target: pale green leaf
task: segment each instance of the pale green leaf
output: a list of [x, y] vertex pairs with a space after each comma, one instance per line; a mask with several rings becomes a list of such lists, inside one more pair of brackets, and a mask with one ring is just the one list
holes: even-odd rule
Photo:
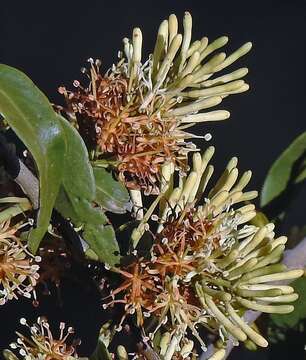
[[118, 244], [116, 240], [115, 233], [113, 227], [109, 225], [86, 223], [84, 227], [83, 236], [84, 239], [99, 258], [101, 260], [110, 265], [114, 265], [119, 263], [119, 248]]
[[94, 207], [93, 202], [96, 197], [96, 186], [92, 168], [89, 162], [88, 153], [85, 145], [82, 139], [76, 130], [71, 126], [69, 122], [61, 117], [59, 118], [65, 133], [66, 149], [64, 174], [63, 175], [63, 183], [58, 197], [56, 203], [56, 209], [65, 217], [71, 219], [75, 226], [83, 226], [83, 231], [81, 234], [83, 238], [88, 244], [91, 250], [98, 256], [99, 260], [113, 265], [118, 262], [119, 256], [119, 247], [117, 243], [114, 231], [100, 207]]
[[113, 178], [112, 174], [105, 169], [100, 167], [94, 167], [94, 175], [96, 182], [96, 196], [95, 201], [100, 205], [106, 210], [115, 213], [121, 214], [125, 212], [130, 209], [130, 201], [129, 194], [127, 190], [123, 185], [123, 184]]

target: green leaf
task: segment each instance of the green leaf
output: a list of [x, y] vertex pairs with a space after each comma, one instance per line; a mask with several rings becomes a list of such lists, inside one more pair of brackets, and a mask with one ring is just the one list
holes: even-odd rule
[[93, 202], [96, 196], [96, 185], [92, 167], [89, 161], [87, 149], [82, 139], [78, 133], [67, 120], [59, 116], [59, 120], [64, 128], [66, 146], [65, 163], [62, 186], [59, 193], [56, 203], [56, 209], [65, 217], [71, 219], [75, 226], [83, 225], [83, 230], [82, 237], [88, 244], [91, 250], [93, 250], [100, 260], [109, 264], [113, 265], [119, 262], [119, 248], [112, 225], [108, 225], [108, 219], [100, 208], [93, 206]]
[[95, 201], [100, 205], [106, 210], [115, 213], [121, 214], [125, 212], [130, 209], [130, 201], [129, 194], [127, 190], [123, 185], [123, 184], [113, 178], [112, 174], [103, 168], [99, 167], [94, 167], [93, 170], [96, 183], [96, 196]]
[[287, 327], [291, 328], [297, 325], [299, 321], [306, 318], [306, 278], [303, 277], [296, 280], [290, 284], [295, 290], [295, 292], [299, 294], [299, 298], [294, 303], [294, 311], [288, 314], [281, 314], [283, 315], [275, 314], [271, 315], [272, 320], [277, 326], [282, 327]]
[[110, 265], [114, 265], [119, 263], [119, 248], [118, 244], [116, 240], [114, 229], [111, 225], [95, 225], [90, 223], [86, 223], [84, 227], [83, 237], [90, 247], [97, 255], [99, 259]]
[[96, 208], [89, 202], [85, 199], [81, 199], [76, 197], [69, 197], [65, 190], [62, 187], [56, 202], [56, 208], [65, 218], [70, 218], [74, 225], [78, 227], [82, 225], [83, 229], [82, 237], [98, 257], [100, 261], [113, 265], [119, 263], [119, 254], [120, 250], [118, 245], [113, 227], [109, 224], [107, 219], [102, 210], [96, 206]]
[[62, 187], [56, 202], [56, 209], [65, 217], [71, 219], [75, 226], [83, 226], [82, 238], [86, 241], [90, 248], [98, 257], [100, 261], [113, 265], [119, 263], [119, 254], [120, 250], [118, 245], [113, 227], [109, 224], [106, 217], [101, 209], [93, 206], [90, 202], [85, 199], [81, 199], [73, 196], [71, 198]]
[[32, 252], [35, 253], [48, 227], [52, 211], [62, 180], [64, 165], [65, 143], [63, 139], [63, 133], [62, 128], [52, 107], [45, 95], [41, 92], [27, 76], [18, 70], [0, 63], [0, 112], [17, 135], [29, 150], [33, 156], [37, 166], [39, 174], [40, 188], [40, 204], [37, 219], [37, 227], [29, 233], [29, 245]]
[[89, 161], [87, 149], [82, 139], [74, 127], [65, 119], [58, 115], [58, 119], [62, 125], [65, 136], [66, 151], [65, 156], [65, 163], [63, 173], [61, 189], [56, 204], [57, 210], [64, 216], [72, 219], [73, 223], [84, 223], [88, 221], [95, 223], [106, 223], [107, 219], [103, 213], [98, 209], [94, 210], [91, 204], [95, 198], [96, 188], [95, 183], [95, 179], [93, 174], [93, 170]]
[[8, 123], [32, 154], [38, 168], [40, 184], [40, 204], [36, 228], [30, 231], [28, 240], [31, 251], [35, 253], [48, 227], [53, 207], [57, 198], [56, 208], [61, 212], [63, 216], [71, 218], [73, 222], [84, 226], [84, 238], [92, 249], [99, 257], [99, 259], [112, 265], [118, 262], [118, 256], [119, 248], [112, 228], [103, 212], [100, 208], [94, 208], [92, 204], [96, 196], [95, 180], [92, 168], [89, 162], [87, 149], [82, 139], [76, 130], [63, 118], [54, 112], [51, 105], [46, 97], [33, 83], [27, 76], [18, 70], [5, 65], [0, 65], [0, 112]]
[[[298, 161], [305, 155], [306, 147], [306, 132], [304, 132], [294, 140], [291, 144], [280, 156], [274, 163], [270, 169], [264, 183], [263, 188], [261, 194], [261, 207], [263, 207], [269, 203], [274, 199], [280, 195], [286, 188], [289, 182], [290, 181], [294, 183], [300, 182], [306, 178], [305, 161], [301, 164], [298, 174], [292, 174], [292, 171], [297, 161]], [[292, 175], [294, 175], [294, 179], [291, 179]]]
[[300, 182], [306, 179], [306, 156], [305, 158], [300, 166], [300, 168], [301, 172], [298, 175], [296, 179], [296, 183]]
[[87, 199], [89, 201], [94, 201], [96, 189], [95, 185], [95, 181], [92, 167], [89, 161], [88, 152], [85, 143], [75, 128], [65, 119], [61, 116], [57, 115], [58, 120], [61, 124], [63, 129], [66, 147], [65, 160], [65, 164], [63, 172], [63, 178], [62, 182], [65, 190], [70, 196], [74, 195], [75, 197]]
[[74, 225], [78, 227], [82, 225], [83, 227], [82, 237], [98, 257], [100, 261], [113, 265], [119, 263], [119, 252], [120, 250], [118, 245], [113, 227], [109, 224], [107, 219], [102, 210], [97, 207], [95, 208], [89, 201], [75, 197], [69, 197], [64, 189], [62, 187], [56, 202], [56, 208], [65, 218], [70, 218]]
[[70, 219], [75, 226], [78, 227], [82, 225], [80, 218], [77, 214], [63, 186], [61, 186], [56, 200], [55, 207], [64, 218]]

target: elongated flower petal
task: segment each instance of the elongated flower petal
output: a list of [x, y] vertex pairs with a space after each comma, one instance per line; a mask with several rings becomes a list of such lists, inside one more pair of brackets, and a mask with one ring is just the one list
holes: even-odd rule
[[[132, 240], [135, 247], [142, 241], [142, 236], [149, 230], [153, 236], [154, 242], [147, 256], [143, 258], [137, 256], [137, 252], [127, 268], [112, 269], [126, 279], [123, 283], [111, 293], [113, 299], [105, 306], [114, 306], [117, 302], [125, 304], [125, 316], [136, 314], [138, 325], [143, 327], [146, 317], [153, 315], [160, 321], [157, 327], [148, 338], [153, 339], [156, 331], [165, 324], [176, 334], [162, 353], [169, 357], [173, 355], [180, 339], [192, 340], [185, 329], [189, 329], [193, 341], [197, 340], [205, 350], [205, 342], [198, 333], [198, 325], [218, 331], [223, 339], [233, 337], [239, 341], [246, 341], [247, 337], [260, 346], [267, 346], [267, 341], [244, 321], [241, 315], [247, 308], [263, 312], [284, 314], [293, 311], [293, 302], [299, 297], [290, 286], [277, 284], [278, 281], [295, 279], [303, 275], [304, 269], [288, 270], [286, 266], [279, 262], [283, 253], [286, 241], [285, 237], [274, 238], [274, 224], [269, 223], [260, 227], [252, 225], [248, 222], [257, 215], [253, 204], [245, 204], [245, 200], [256, 196], [257, 192], [244, 190], [251, 178], [251, 171], [246, 171], [240, 178], [237, 166], [238, 160], [235, 156], [229, 161], [224, 171], [210, 191], [201, 192], [207, 187], [208, 180], [206, 170], [211, 168], [209, 163], [215, 150], [210, 146], [202, 156], [195, 152], [192, 159], [192, 167], [188, 174], [181, 174], [176, 187], [174, 179], [171, 180], [171, 191], [159, 195], [145, 214], [139, 225], [132, 233]], [[150, 220], [154, 218], [159, 223], [154, 232]], [[157, 209], [163, 198], [161, 212]], [[166, 173], [165, 179], [172, 179]]]
[[39, 268], [38, 264], [41, 260], [39, 256], [34, 256], [27, 250], [26, 245], [22, 244], [21, 240], [18, 238], [17, 233], [21, 225], [11, 226], [9, 220], [0, 225], [0, 305], [4, 304], [8, 301], [14, 299], [18, 299], [19, 296], [23, 296], [27, 298], [33, 298], [34, 302], [36, 299], [35, 287], [39, 276], [38, 272]]
[[[79, 81], [74, 81], [75, 91], [67, 91], [63, 86], [58, 90], [65, 96], [67, 103], [66, 113], [77, 127], [90, 149], [95, 160], [111, 158], [119, 174], [120, 179], [131, 189], [144, 190], [146, 194], [159, 194], [162, 166], [171, 162], [177, 171], [187, 172], [187, 153], [197, 150], [195, 146], [186, 140], [199, 137], [193, 134], [184, 132], [185, 126], [200, 122], [226, 120], [231, 114], [225, 110], [211, 110], [223, 101], [223, 98], [229, 95], [246, 91], [249, 87], [242, 79], [249, 70], [243, 68], [221, 76], [213, 76], [250, 51], [251, 44], [247, 43], [227, 57], [224, 52], [214, 53], [228, 42], [228, 37], [221, 37], [209, 44], [207, 37], [192, 42], [192, 15], [186, 11], [183, 20], [183, 34], [178, 33], [178, 20], [174, 14], [162, 22], [158, 30], [156, 42], [153, 52], [148, 58], [144, 58], [142, 48], [142, 33], [138, 27], [133, 30], [132, 39], [124, 38], [123, 43], [124, 51], [119, 53], [119, 61], [103, 75], [100, 72], [100, 60], [89, 59], [90, 67], [89, 71], [82, 69], [89, 76], [89, 84], [83, 87]], [[211, 135], [207, 135], [204, 139], [210, 139]]]

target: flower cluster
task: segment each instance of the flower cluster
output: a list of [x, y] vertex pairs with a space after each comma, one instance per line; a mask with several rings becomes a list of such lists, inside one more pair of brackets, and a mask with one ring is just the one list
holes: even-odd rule
[[113, 358], [118, 358], [121, 360], [130, 358], [129, 355], [133, 355], [135, 359], [136, 358], [143, 360], [155, 358], [160, 358], [165, 360], [169, 360], [173, 359], [178, 360], [184, 360], [182, 359], [190, 360], [195, 358], [196, 353], [194, 349], [194, 342], [191, 340], [186, 340], [183, 336], [183, 334], [179, 334], [167, 332], [161, 333], [161, 335], [159, 340], [155, 343], [155, 345], [153, 349], [144, 337], [141, 342], [137, 344], [137, 350], [135, 353], [131, 354], [128, 353], [124, 346], [119, 345], [116, 352], [117, 357], [113, 354]]
[[[229, 41], [224, 35], [210, 43], [206, 37], [192, 42], [192, 16], [186, 11], [183, 21], [183, 31], [180, 35], [177, 17], [172, 14], [160, 24], [154, 49], [147, 59], [142, 59], [142, 33], [138, 27], [133, 30], [132, 39], [123, 39], [124, 50], [118, 54], [119, 60], [105, 73], [100, 72], [101, 60], [88, 59], [90, 69], [81, 69], [88, 79], [84, 86], [77, 79], [73, 83], [74, 89], [58, 88], [66, 101], [65, 112], [86, 143], [91, 165], [111, 168], [130, 191], [137, 225], [132, 231], [129, 251], [125, 252], [118, 267], [106, 265], [103, 274], [100, 290], [110, 291], [102, 308], [116, 307], [121, 317], [120, 322], [109, 320], [101, 329], [95, 358], [101, 344], [104, 358], [117, 358], [106, 349], [129, 316], [137, 322], [139, 341], [129, 354], [121, 344], [117, 348], [118, 360], [138, 359], [188, 360], [195, 359], [200, 348], [206, 350], [205, 331], [221, 338], [220, 347], [210, 359], [221, 360], [225, 355], [224, 345], [229, 338], [237, 342], [250, 341], [261, 347], [267, 346], [267, 341], [256, 329], [247, 323], [245, 313], [249, 309], [266, 313], [289, 314], [298, 296], [287, 282], [302, 276], [305, 270], [287, 268], [281, 261], [287, 239], [283, 236], [275, 237], [274, 223], [257, 224], [255, 206], [249, 202], [257, 197], [257, 192], [245, 190], [251, 178], [251, 171], [247, 171], [240, 176], [237, 168], [238, 160], [234, 157], [228, 163], [222, 175], [211, 189], [206, 191], [215, 169], [210, 163], [215, 148], [209, 147], [201, 156], [192, 138], [203, 138], [208, 141], [212, 135], [197, 136], [186, 131], [195, 124], [228, 119], [229, 111], [215, 109], [227, 96], [247, 91], [249, 87], [243, 79], [248, 72], [248, 68], [241, 68], [227, 73], [223, 71], [251, 50], [251, 43], [246, 43], [228, 56], [219, 50]], [[63, 273], [74, 264], [74, 251], [66, 243], [66, 237], [57, 225], [44, 238], [44, 244], [39, 248], [42, 258], [31, 254], [18, 236], [21, 228], [29, 223], [11, 226], [9, 220], [0, 223], [0, 305], [21, 295], [36, 300], [35, 288], [38, 278], [43, 285], [52, 280], [58, 287]], [[29, 325], [24, 317], [20, 321], [31, 334], [27, 337], [17, 332], [17, 339], [3, 355], [8, 359], [17, 359], [11, 349], [27, 360], [73, 360], [78, 358], [76, 347], [80, 342], [68, 339], [75, 331], [61, 322], [58, 336], [53, 336], [47, 319], [40, 317], [34, 325]], [[92, 207], [93, 195], [73, 201], [73, 214], [77, 203], [85, 205], [77, 214], [78, 235], [91, 238], [90, 244], [99, 242], [102, 231], [93, 231], [103, 223]], [[27, 199], [22, 199], [23, 206], [8, 208], [3, 219], [9, 219], [32, 208]], [[141, 195], [156, 195], [145, 214]], [[116, 187], [108, 186], [106, 197], [111, 197]], [[76, 260], [82, 262], [79, 247]], [[86, 213], [89, 209], [88, 234]], [[192, 167], [187, 163], [192, 153]], [[125, 223], [117, 232], [129, 227]], [[124, 330], [131, 329], [130, 324], [125, 324]], [[92, 267], [84, 257], [85, 266]], [[104, 193], [102, 184], [99, 192]], [[107, 280], [104, 273], [111, 275]]]
[[[138, 326], [145, 326], [145, 317], [156, 316], [159, 324], [149, 336], [152, 341], [158, 329], [165, 327], [174, 334], [176, 338], [181, 337], [186, 342], [191, 332], [205, 350], [205, 344], [198, 331], [200, 325], [211, 331], [219, 333], [222, 339], [227, 340], [230, 336], [240, 341], [244, 341], [248, 338], [260, 346], [267, 346], [267, 341], [244, 321], [242, 316], [247, 308], [268, 313], [288, 313], [293, 311], [293, 306], [288, 304], [296, 300], [298, 296], [292, 287], [273, 283], [275, 281], [295, 279], [303, 275], [303, 270], [289, 270], [280, 262], [287, 238], [283, 237], [274, 238], [274, 225], [269, 223], [259, 228], [249, 222], [256, 216], [255, 206], [247, 203], [258, 195], [256, 191], [243, 191], [251, 179], [251, 171], [246, 171], [238, 180], [237, 158], [232, 158], [214, 187], [206, 194], [207, 184], [213, 173], [213, 167], [209, 162], [214, 152], [214, 147], [209, 147], [203, 155], [195, 153], [193, 157], [193, 167], [188, 176], [180, 178], [178, 186], [172, 189], [172, 181], [164, 185], [163, 190], [144, 216], [138, 227], [132, 232], [132, 238], [135, 248], [145, 232], [150, 231], [155, 239], [148, 257], [136, 257], [127, 267], [111, 269], [125, 278], [122, 284], [110, 294], [114, 298], [105, 307], [123, 302], [125, 310], [122, 323], [127, 315], [136, 313]], [[149, 219], [160, 222], [155, 226], [157, 231], [151, 230], [154, 224], [149, 224]], [[165, 164], [164, 173], [174, 171], [171, 166]], [[159, 218], [154, 212], [157, 203], [160, 203]]]
[[[93, 151], [95, 159], [111, 158], [117, 169], [120, 177], [130, 189], [142, 189], [147, 193], [155, 194], [159, 193], [160, 171], [163, 164], [171, 161], [177, 169], [186, 171], [186, 157], [189, 152], [195, 150], [195, 146], [187, 140], [196, 137], [184, 130], [199, 122], [224, 120], [230, 116], [229, 112], [224, 110], [202, 111], [217, 106], [226, 96], [247, 91], [249, 86], [241, 79], [248, 73], [248, 68], [241, 68], [230, 73], [214, 77], [214, 75], [222, 71], [248, 52], [251, 48], [251, 43], [247, 43], [228, 56], [223, 52], [214, 53], [228, 42], [228, 38], [223, 36], [209, 43], [207, 37], [192, 42], [192, 16], [186, 11], [183, 21], [183, 35], [178, 33], [178, 22], [176, 16], [172, 15], [160, 25], [154, 50], [147, 60], [142, 61], [142, 34], [139, 28], [134, 28], [132, 40], [124, 39], [124, 51], [119, 53], [119, 62], [102, 75], [99, 70], [101, 61], [89, 59], [91, 66], [89, 70], [83, 69], [89, 79], [89, 86], [82, 86], [79, 81], [74, 81], [75, 91], [69, 91], [63, 86], [58, 90], [65, 96], [67, 104], [66, 113], [72, 118], [86, 142]], [[210, 134], [205, 134], [204, 139], [210, 139]]]
[[36, 300], [35, 286], [39, 277], [38, 271], [39, 267], [38, 263], [42, 260], [39, 256], [33, 256], [22, 243], [20, 239], [16, 236], [16, 232], [19, 230], [20, 226], [10, 226], [10, 221], [8, 220], [0, 224], [0, 288], [0, 305], [4, 304], [8, 301], [14, 299], [18, 299], [18, 296], [23, 296], [27, 298], [33, 298], [35, 302]]
[[39, 317], [36, 324], [30, 325], [27, 322], [23, 317], [20, 321], [21, 324], [27, 327], [30, 333], [30, 339], [19, 333], [17, 333], [18, 337], [16, 342], [10, 344], [10, 348], [13, 350], [17, 350], [22, 357], [26, 360], [72, 360], [78, 357], [76, 351], [76, 346], [81, 342], [77, 341], [68, 346], [66, 342], [70, 335], [74, 333], [73, 328], [69, 327], [66, 329], [65, 323], [60, 323], [59, 327], [60, 331], [59, 337], [58, 339], [53, 336], [48, 322], [46, 318]]

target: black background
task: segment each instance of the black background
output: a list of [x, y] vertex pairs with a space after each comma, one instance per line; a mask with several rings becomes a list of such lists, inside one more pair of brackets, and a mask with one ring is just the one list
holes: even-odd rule
[[[235, 1], [168, 0], [160, 1], [106, 0], [94, 1], [64, 1], [12, 1], [0, 2], [0, 61], [23, 70], [43, 90], [52, 102], [62, 104], [62, 99], [57, 92], [58, 85], [70, 86], [73, 80], [80, 78], [79, 70], [88, 57], [101, 58], [105, 70], [114, 62], [123, 37], [131, 34], [133, 27], [139, 26], [143, 32], [145, 53], [152, 51], [157, 29], [161, 21], [174, 11], [181, 20], [185, 9], [193, 14], [193, 39], [198, 39], [205, 35], [211, 40], [222, 35], [229, 35], [228, 53], [247, 41], [252, 41], [254, 46], [251, 52], [236, 65], [249, 67], [248, 81], [251, 87], [249, 92], [233, 96], [223, 102], [222, 107], [231, 111], [231, 119], [209, 126], [199, 126], [195, 131], [200, 134], [211, 132], [214, 138], [209, 143], [216, 145], [217, 150], [214, 163], [219, 172], [231, 156], [239, 155], [241, 170], [254, 169], [252, 186], [259, 190], [270, 166], [283, 149], [298, 135], [305, 130], [305, 116], [306, 12], [305, 1], [246, 1], [242, 3]], [[82, 351], [90, 351], [94, 344], [102, 310], [96, 294], [89, 295], [81, 288], [68, 285], [64, 290], [65, 306], [61, 309], [53, 298], [45, 298], [40, 308], [33, 310], [25, 300], [22, 307], [13, 302], [0, 310], [0, 349], [6, 346], [14, 337], [13, 333], [18, 319], [25, 314], [31, 320], [39, 314], [46, 314], [55, 321], [66, 320], [75, 327], [78, 334], [83, 340]], [[305, 223], [305, 206], [302, 196], [294, 204], [287, 226]], [[250, 357], [250, 353], [241, 353], [238, 358], [245, 359]], [[253, 357], [268, 358], [267, 351]], [[284, 351], [283, 358], [288, 359], [290, 351], [288, 346], [288, 353]]]

